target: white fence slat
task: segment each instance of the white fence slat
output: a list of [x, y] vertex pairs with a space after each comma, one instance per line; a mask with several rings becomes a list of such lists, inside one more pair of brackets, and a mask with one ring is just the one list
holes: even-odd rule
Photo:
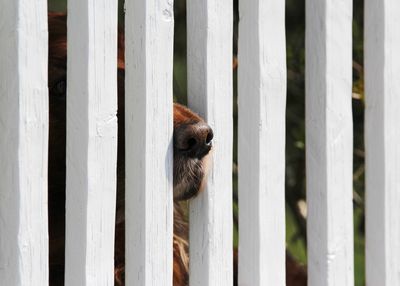
[[190, 107], [201, 115], [214, 130], [212, 166], [208, 178], [208, 182], [204, 191], [190, 203], [190, 286], [233, 285], [232, 256], [232, 226], [232, 150], [233, 129], [232, 106], [232, 57], [233, 11], [232, 0], [194, 0], [187, 3], [188, 53], [187, 57], [188, 65], [188, 102]]
[[238, 90], [239, 102], [239, 155], [239, 285], [285, 285], [285, 119], [286, 97], [286, 58], [285, 35], [285, 2], [280, 0], [254, 1], [240, 1]]
[[369, 0], [365, 2], [365, 93], [366, 97], [365, 124], [366, 170], [366, 271], [367, 285], [371, 286], [382, 285], [400, 285], [400, 147], [400, 130], [399, 126], [400, 118], [400, 18], [400, 2], [396, 0], [373, 1]]
[[47, 22], [47, 1], [3, 1], [0, 5], [0, 186], [0, 284], [17, 286], [48, 285], [48, 234], [47, 211], [47, 165], [48, 143], [48, 109], [47, 64], [48, 39]]
[[114, 285], [114, 242], [116, 187], [117, 127], [117, 0], [70, 0], [68, 4], [68, 31], [67, 136], [66, 226], [66, 255], [65, 284], [73, 286], [78, 285]]
[[307, 174], [307, 193], [308, 215], [307, 221], [308, 261], [308, 286], [345, 286], [354, 284], [353, 265], [353, 217], [352, 194], [352, 157], [353, 139], [351, 102], [352, 90], [352, 1], [306, 0], [306, 152]]
[[173, 222], [173, 183], [172, 170], [173, 156], [172, 152], [173, 136], [172, 98], [173, 58], [173, 35], [174, 21], [172, 0], [133, 0], [126, 2], [125, 28], [126, 32], [126, 95], [125, 99], [126, 109], [125, 121], [126, 125], [126, 260], [126, 285], [172, 285], [172, 244]]

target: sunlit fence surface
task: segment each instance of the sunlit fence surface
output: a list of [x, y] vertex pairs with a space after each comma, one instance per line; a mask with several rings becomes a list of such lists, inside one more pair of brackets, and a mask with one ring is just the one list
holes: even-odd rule
[[[117, 144], [117, 0], [70, 0], [68, 4], [68, 51], [66, 235], [65, 285], [114, 285], [114, 250]], [[0, 284], [13, 286], [48, 285], [49, 276], [48, 253], [47, 171], [48, 163], [48, 44], [47, 1], [5, 0], [0, 3]], [[173, 233], [172, 154], [173, 45], [174, 17], [172, 0], [129, 0], [125, 4], [126, 72], [125, 127], [126, 147], [126, 285], [172, 285], [172, 239]], [[286, 79], [285, 5], [282, 0], [243, 0], [239, 2], [238, 71], [239, 252], [238, 285], [285, 285], [285, 147]], [[352, 178], [353, 167], [352, 70], [352, 1], [306, 0], [306, 140], [308, 284], [312, 286], [350, 286], [354, 284]], [[215, 132], [212, 166], [205, 191], [190, 202], [190, 285], [232, 286], [233, 282], [232, 243], [233, 224], [232, 219], [233, 88], [232, 71], [233, 4], [230, 0], [192, 0], [187, 2], [188, 105], [206, 119]], [[400, 20], [400, 2], [396, 0], [365, 0], [365, 44], [366, 248], [366, 269], [367, 285], [400, 285]]]

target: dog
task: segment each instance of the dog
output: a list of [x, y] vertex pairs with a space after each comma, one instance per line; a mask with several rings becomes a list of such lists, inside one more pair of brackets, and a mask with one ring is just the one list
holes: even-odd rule
[[[48, 182], [49, 197], [50, 285], [63, 285], [64, 274], [65, 220], [65, 206], [66, 118], [66, 92], [67, 42], [66, 14], [58, 13], [49, 13], [49, 108], [49, 178]], [[206, 167], [212, 147], [213, 131], [201, 117], [186, 107], [176, 103], [173, 106], [173, 123], [174, 127], [173, 142], [174, 156], [173, 175], [174, 219], [173, 252], [173, 286], [188, 286], [188, 226], [179, 202], [190, 199], [200, 192], [206, 175]], [[124, 234], [125, 230], [124, 219], [125, 170], [124, 103], [124, 83], [125, 79], [124, 60], [124, 34], [120, 32], [118, 36], [118, 131], [117, 186], [117, 205], [115, 241], [115, 285], [124, 285]]]

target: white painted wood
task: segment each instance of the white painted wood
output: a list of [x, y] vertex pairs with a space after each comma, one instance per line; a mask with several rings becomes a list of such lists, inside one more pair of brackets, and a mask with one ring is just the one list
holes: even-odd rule
[[48, 39], [47, 26], [47, 1], [43, 0], [34, 1], [20, 0], [16, 1], [1, 1], [0, 6], [0, 284], [18, 286], [40, 286], [48, 284], [48, 238], [47, 207], [47, 165], [48, 143], [48, 109], [47, 64]]
[[240, 2], [238, 91], [239, 101], [239, 142], [239, 248], [239, 285], [253, 286], [258, 285], [285, 285], [285, 120], [286, 98], [286, 58], [285, 35], [285, 2], [278, 0], [253, 0]]
[[354, 284], [353, 265], [353, 218], [352, 195], [352, 159], [353, 139], [351, 102], [352, 88], [352, 1], [312, 0], [306, 0], [306, 144], [307, 190], [308, 216], [307, 220], [308, 254], [308, 286], [345, 286]]
[[214, 130], [213, 149], [213, 157], [206, 187], [204, 191], [190, 203], [190, 286], [233, 285], [232, 258], [232, 226], [232, 140], [233, 136], [232, 101], [232, 54], [233, 14], [232, 0], [194, 0], [187, 2], [188, 60], [188, 102], [190, 107], [201, 115]]
[[68, 4], [68, 48], [67, 119], [67, 163], [66, 208], [66, 255], [65, 284], [70, 286], [83, 285], [114, 285], [114, 236], [116, 189], [117, 126], [117, 0], [70, 0]]
[[126, 32], [126, 91], [125, 96], [126, 112], [125, 116], [126, 132], [126, 285], [144, 285], [165, 286], [172, 285], [172, 235], [173, 229], [172, 156], [173, 132], [172, 107], [173, 45], [173, 30], [174, 24], [172, 0], [133, 0], [126, 2], [125, 28]]
[[365, 2], [365, 86], [366, 100], [365, 123], [366, 171], [366, 271], [367, 285], [371, 286], [386, 285], [400, 285], [400, 162], [400, 130], [399, 126], [400, 118], [400, 18], [400, 2], [396, 0], [373, 1], [369, 0]]

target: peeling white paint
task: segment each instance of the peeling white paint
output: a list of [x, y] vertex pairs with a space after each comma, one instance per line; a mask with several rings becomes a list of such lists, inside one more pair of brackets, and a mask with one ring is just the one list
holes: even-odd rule
[[366, 105], [365, 116], [366, 177], [366, 282], [368, 286], [385, 286], [400, 285], [400, 126], [400, 17], [400, 2], [396, 0], [386, 0], [376, 1], [366, 0], [365, 5], [365, 100]]
[[285, 139], [286, 77], [285, 2], [278, 0], [269, 0], [265, 1], [253, 0], [240, 2], [239, 10], [240, 14], [239, 31], [239, 69], [238, 73], [239, 127], [238, 135], [239, 183], [239, 286], [285, 285]]
[[18, 286], [39, 286], [48, 284], [48, 233], [47, 210], [47, 166], [48, 144], [48, 109], [47, 64], [48, 39], [47, 26], [47, 1], [41, 0], [36, 1], [16, 0], [14, 1], [2, 1], [0, 11], [0, 284]]
[[172, 105], [173, 47], [173, 2], [169, 0], [133, 0], [126, 2], [125, 28], [126, 34], [126, 91], [125, 95], [126, 157], [126, 285], [135, 285], [172, 286], [172, 245], [173, 229], [172, 150], [173, 122]]
[[205, 118], [208, 124], [213, 128], [215, 136], [213, 140], [214, 150], [213, 155], [210, 159], [211, 167], [205, 190], [196, 197], [190, 204], [190, 286], [233, 286], [232, 253], [233, 246], [232, 241], [233, 224], [232, 219], [232, 141], [233, 137], [232, 98], [232, 67], [233, 3], [229, 0], [194, 0], [187, 1], [188, 41], [188, 52], [187, 56], [188, 68], [188, 102], [190, 107]]
[[68, 41], [67, 145], [66, 220], [66, 252], [65, 285], [69, 286], [84, 285], [89, 286], [114, 285], [114, 235], [116, 191], [117, 126], [117, 0], [70, 0], [68, 4]]
[[306, 0], [306, 140], [307, 206], [308, 286], [354, 286], [353, 252], [352, 162], [353, 158], [352, 91], [352, 1]]

